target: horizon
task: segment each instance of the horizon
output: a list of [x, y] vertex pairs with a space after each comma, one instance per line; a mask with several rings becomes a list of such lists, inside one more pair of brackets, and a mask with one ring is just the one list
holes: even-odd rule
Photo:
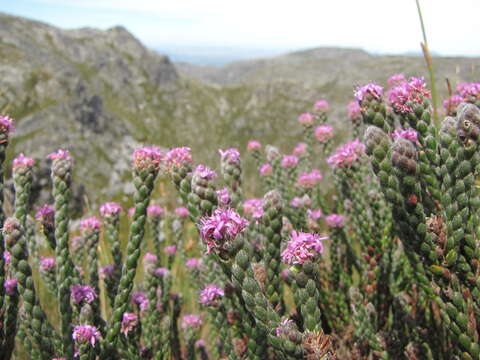
[[[415, 1], [390, 3], [379, 0], [369, 0], [367, 5], [345, 0], [323, 6], [302, 1], [294, 3], [277, 4], [269, 0], [257, 6], [249, 0], [242, 6], [235, 4], [227, 6], [220, 0], [209, 1], [201, 6], [191, 0], [173, 4], [159, 4], [151, 0], [137, 0], [134, 5], [128, 1], [100, 0], [20, 0], [0, 5], [0, 11], [16, 16], [24, 17], [64, 29], [87, 27], [105, 29], [120, 25], [124, 27], [149, 48], [162, 52], [177, 61], [219, 65], [234, 61], [274, 56], [297, 51], [327, 47], [358, 49], [377, 55], [408, 55], [421, 53], [420, 44], [423, 40]], [[459, 0], [454, 8], [448, 0], [426, 0], [421, 3], [429, 44], [430, 51], [436, 55], [450, 57], [454, 56], [471, 57], [480, 55], [480, 45], [475, 38], [475, 14], [480, 12], [480, 3], [473, 0]], [[399, 24], [391, 23], [392, 12]], [[271, 16], [271, 8], [275, 5], [275, 17]], [[247, 26], [237, 18], [248, 19]], [[460, 37], [455, 29], [463, 29]]]

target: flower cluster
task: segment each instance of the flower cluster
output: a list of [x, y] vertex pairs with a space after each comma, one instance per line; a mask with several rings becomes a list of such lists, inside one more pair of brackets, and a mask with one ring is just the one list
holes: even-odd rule
[[46, 204], [36, 211], [35, 218], [39, 221], [44, 225], [54, 226], [54, 221], [55, 211], [53, 207], [53, 206]]
[[110, 279], [114, 276], [115, 272], [115, 264], [112, 264], [101, 267], [100, 268], [100, 277], [103, 279]]
[[139, 306], [140, 309], [143, 310], [147, 309], [149, 305], [149, 301], [145, 292], [136, 292], [132, 294], [131, 301], [138, 306]]
[[41, 257], [40, 260], [40, 266], [39, 266], [42, 271], [47, 271], [45, 272], [51, 271], [55, 269], [56, 262], [54, 257]]
[[298, 177], [296, 185], [299, 187], [306, 189], [311, 189], [323, 179], [322, 175], [318, 169], [313, 169], [312, 171], [308, 172], [301, 173]]
[[143, 169], [157, 170], [159, 167], [164, 155], [158, 147], [154, 146], [148, 146], [135, 150], [133, 154], [133, 165], [136, 170], [145, 170]]
[[248, 142], [247, 147], [247, 151], [251, 152], [255, 151], [259, 151], [260, 150], [262, 146], [261, 143], [255, 140], [252, 140]]
[[413, 104], [421, 104], [424, 100], [424, 98], [430, 97], [430, 93], [423, 78], [411, 77], [408, 82], [406, 81], [396, 86], [389, 91], [388, 97], [390, 104], [395, 112], [400, 114], [413, 113]]
[[201, 290], [199, 298], [200, 299], [200, 303], [205, 306], [213, 306], [217, 304], [219, 299], [225, 295], [225, 294], [223, 289], [214, 284], [211, 284], [207, 285]]
[[122, 210], [122, 208], [120, 204], [115, 202], [107, 202], [103, 204], [102, 204], [100, 208], [100, 212], [101, 216], [106, 217], [119, 214]]
[[88, 285], [80, 285], [79, 284], [71, 286], [71, 295], [73, 300], [76, 304], [80, 304], [81, 302], [92, 303], [97, 297], [97, 295], [92, 287]]
[[292, 231], [290, 240], [287, 245], [287, 248], [281, 253], [282, 260], [285, 264], [290, 265], [302, 264], [315, 258], [315, 257], [323, 252], [323, 241], [329, 238], [327, 237], [321, 237], [317, 234], [315, 234]]
[[387, 81], [387, 83], [389, 87], [393, 87], [401, 84], [407, 81], [404, 75], [400, 73], [398, 73], [396, 74], [391, 75]]
[[238, 150], [234, 148], [229, 148], [231, 149], [223, 150], [219, 150], [219, 153], [222, 161], [233, 164], [239, 164], [240, 162], [240, 154]]
[[61, 160], [72, 161], [72, 159], [68, 150], [65, 150], [59, 149], [51, 153], [47, 156], [47, 158], [53, 161], [56, 160]]
[[5, 290], [7, 294], [7, 295], [11, 296], [14, 295], [15, 292], [17, 287], [18, 281], [14, 279], [7, 279], [9, 280], [5, 280], [4, 285]]
[[157, 205], [149, 205], [147, 208], [147, 216], [151, 218], [155, 218], [163, 216], [165, 211], [161, 206]]
[[170, 272], [167, 268], [163, 267], [160, 267], [155, 270], [155, 276], [160, 277], [160, 278], [163, 277], [167, 276]]
[[296, 156], [301, 156], [305, 154], [307, 150], [307, 144], [303, 142], [298, 142], [293, 150], [293, 154]]
[[347, 106], [347, 115], [349, 120], [353, 122], [356, 122], [361, 120], [361, 108], [358, 102], [356, 101], [351, 101]]
[[201, 164], [197, 166], [194, 171], [194, 175], [206, 180], [213, 180], [217, 178], [217, 173], [204, 165]]
[[309, 207], [311, 204], [311, 200], [309, 196], [307, 195], [302, 196], [304, 197], [295, 197], [291, 200], [290, 205], [295, 208], [300, 208]]
[[330, 108], [329, 102], [323, 99], [322, 99], [317, 101], [316, 101], [313, 107], [315, 112], [319, 113], [323, 112], [327, 112]]
[[329, 140], [333, 137], [333, 127], [329, 125], [320, 125], [322, 126], [318, 126], [315, 130], [315, 136], [319, 142], [323, 143]]
[[302, 113], [298, 118], [298, 122], [303, 125], [308, 126], [309, 126], [313, 125], [314, 121], [314, 116], [310, 113]]
[[92, 347], [95, 347], [96, 341], [98, 341], [101, 337], [101, 335], [99, 331], [96, 327], [89, 325], [77, 325], [74, 329], [73, 334], [73, 338], [77, 343], [81, 344], [90, 343]]
[[343, 215], [337, 214], [332, 214], [327, 216], [326, 215], [325, 219], [327, 226], [331, 228], [341, 228], [343, 227], [345, 222], [345, 218]]
[[410, 128], [404, 130], [400, 129], [395, 130], [391, 135], [393, 139], [400, 138], [406, 139], [412, 141], [410, 142], [417, 143], [418, 141], [418, 135], [416, 131]]
[[350, 167], [354, 162], [358, 160], [361, 155], [364, 154], [366, 149], [364, 144], [363, 144], [357, 139], [347, 143], [337, 148], [335, 154], [331, 156], [327, 159], [327, 163], [333, 167]]
[[81, 220], [80, 225], [81, 230], [88, 232], [92, 232], [99, 231], [102, 225], [102, 223], [97, 217], [93, 216], [89, 217]]
[[137, 315], [133, 313], [125, 312], [123, 315], [122, 319], [121, 328], [121, 333], [125, 336], [127, 336], [129, 332], [133, 330], [138, 323], [138, 317]]
[[201, 260], [198, 258], [190, 258], [188, 259], [187, 259], [185, 264], [187, 268], [192, 269], [197, 269], [201, 264]]
[[201, 228], [201, 237], [207, 246], [207, 253], [209, 253], [213, 250], [222, 249], [225, 243], [235, 239], [239, 234], [243, 232], [248, 225], [248, 221], [240, 216], [237, 212], [232, 209], [219, 208], [215, 210], [212, 216], [203, 218], [202, 217], [200, 226]]
[[253, 219], [258, 220], [262, 217], [264, 213], [263, 206], [263, 199], [259, 198], [252, 198], [244, 201], [243, 206], [243, 210], [245, 215], [251, 215]]
[[456, 109], [460, 103], [462, 103], [464, 100], [465, 99], [461, 96], [457, 94], [453, 94], [443, 102], [443, 106], [447, 112], [447, 114], [449, 114], [456, 110]]
[[166, 153], [165, 158], [165, 163], [167, 168], [170, 169], [180, 168], [187, 164], [191, 164], [193, 162], [191, 154], [191, 149], [188, 147], [178, 147], [172, 149]]
[[195, 314], [187, 314], [182, 317], [181, 326], [184, 329], [193, 329], [197, 330], [201, 327], [202, 323], [202, 320], [200, 316]]
[[229, 192], [229, 189], [226, 187], [222, 189], [216, 191], [218, 202], [221, 206], [225, 206], [229, 205], [231, 200]]
[[12, 163], [12, 166], [14, 170], [21, 168], [32, 168], [35, 162], [32, 158], [24, 156], [24, 155], [25, 154], [21, 153], [16, 157], [15, 157]]
[[299, 160], [297, 156], [293, 155], [284, 155], [281, 162], [281, 166], [285, 168], [296, 168], [296, 167], [298, 164]]
[[365, 100], [369, 98], [372, 98], [377, 100], [381, 98], [383, 95], [383, 87], [380, 86], [374, 83], [368, 83], [368, 84], [356, 88], [354, 94], [354, 95], [356, 99], [360, 104]]
[[165, 247], [164, 250], [165, 253], [170, 256], [174, 256], [176, 254], [177, 250], [177, 249], [176, 245], [172, 245]]
[[0, 131], [5, 134], [8, 134], [9, 132], [13, 132], [15, 129], [13, 125], [13, 119], [5, 115], [0, 115]]
[[463, 101], [471, 101], [480, 98], [480, 82], [476, 82], [478, 83], [463, 83], [458, 85], [456, 89], [457, 93], [465, 100]]
[[316, 221], [322, 217], [323, 215], [322, 210], [318, 209], [314, 210], [308, 209], [307, 212], [308, 217], [313, 220]]
[[272, 175], [273, 171], [273, 170], [272, 166], [268, 163], [266, 163], [260, 166], [259, 172], [261, 176], [268, 176]]
[[175, 209], [175, 215], [180, 218], [187, 218], [189, 216], [189, 212], [187, 208], [183, 207], [179, 207]]

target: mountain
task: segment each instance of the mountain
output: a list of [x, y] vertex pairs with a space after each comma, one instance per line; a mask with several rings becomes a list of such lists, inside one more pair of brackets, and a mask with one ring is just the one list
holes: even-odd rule
[[[59, 147], [70, 149], [76, 161], [75, 174], [78, 183], [83, 184], [92, 200], [99, 201], [110, 199], [125, 200], [120, 194], [130, 194], [130, 158], [134, 148], [142, 144], [157, 144], [166, 148], [173, 146], [191, 146], [196, 161], [206, 162], [214, 168], [218, 162], [217, 149], [229, 147], [244, 149], [247, 141], [253, 138], [280, 145], [283, 151], [290, 151], [301, 130], [296, 123], [297, 115], [309, 110], [316, 99], [326, 98], [334, 109], [330, 117], [338, 130], [338, 140], [344, 139], [349, 127], [345, 119], [345, 105], [351, 100], [353, 87], [371, 80], [384, 84], [390, 74], [400, 72], [410, 75], [426, 75], [423, 59], [419, 57], [371, 55], [361, 50], [329, 48], [312, 49], [269, 58], [236, 62], [220, 67], [173, 64], [168, 58], [148, 49], [123, 27], [115, 27], [104, 31], [90, 28], [64, 30], [39, 22], [0, 13], [0, 108], [16, 119], [16, 130], [8, 158], [19, 152], [35, 156], [42, 165], [46, 154]], [[447, 77], [453, 82], [478, 80], [477, 68], [480, 64], [479, 58], [434, 58], [440, 88], [445, 95], [443, 80]]]

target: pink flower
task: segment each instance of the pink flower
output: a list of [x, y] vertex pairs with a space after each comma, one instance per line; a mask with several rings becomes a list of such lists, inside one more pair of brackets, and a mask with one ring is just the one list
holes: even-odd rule
[[138, 317], [137, 315], [133, 313], [125, 312], [122, 317], [121, 332], [122, 333], [126, 336], [127, 336], [129, 332], [133, 330], [138, 323]]
[[102, 223], [97, 217], [93, 216], [81, 220], [80, 227], [83, 231], [87, 231], [91, 232], [95, 231], [99, 231], [101, 226], [102, 226]]
[[273, 170], [272, 166], [270, 164], [266, 163], [262, 165], [261, 166], [259, 171], [261, 176], [270, 176], [272, 174]]
[[190, 151], [192, 150], [188, 147], [177, 147], [179, 148], [174, 148], [167, 152], [165, 156], [165, 160], [167, 168], [172, 169], [176, 168], [180, 168], [187, 164], [191, 164], [193, 162], [192, 157]]
[[158, 147], [154, 146], [148, 146], [135, 150], [133, 154], [133, 165], [136, 170], [143, 170], [145, 169], [158, 170], [161, 162], [164, 156], [164, 155]]
[[336, 214], [333, 214], [326, 216], [325, 219], [327, 226], [331, 228], [340, 228], [344, 226], [345, 218], [343, 215]]
[[454, 94], [451, 96], [443, 102], [443, 105], [448, 114], [449, 114], [456, 110], [457, 106], [464, 101], [464, 98], [459, 95], [455, 94]]
[[424, 100], [422, 99], [430, 97], [430, 93], [426, 87], [426, 84], [423, 78], [411, 77], [408, 82], [404, 82], [398, 85], [390, 90], [388, 95], [389, 101], [393, 109], [397, 113], [405, 114], [408, 113], [413, 113], [412, 105], [417, 104], [421, 104]]
[[187, 314], [182, 317], [182, 320], [181, 325], [183, 329], [194, 329], [198, 330], [201, 326], [202, 324], [202, 320], [200, 316], [199, 315], [191, 314]]
[[128, 209], [128, 216], [131, 217], [133, 216], [135, 212], [135, 208], [133, 207], [132, 207]]
[[71, 287], [71, 296], [73, 300], [76, 304], [80, 304], [81, 302], [92, 303], [97, 297], [97, 295], [92, 287], [87, 285], [81, 285], [77, 284], [72, 286]]
[[358, 160], [361, 155], [365, 153], [365, 145], [361, 143], [358, 139], [347, 143], [337, 148], [335, 154], [331, 156], [326, 160], [328, 164], [333, 167], [350, 167], [354, 162]]
[[116, 202], [107, 202], [103, 204], [102, 204], [100, 208], [100, 212], [101, 216], [106, 217], [119, 214], [122, 210], [122, 208], [120, 204]]
[[210, 169], [204, 165], [201, 164], [197, 166], [194, 171], [194, 175], [206, 180], [213, 180], [217, 178], [217, 176], [216, 172]]
[[218, 249], [223, 249], [225, 244], [235, 239], [239, 234], [243, 232], [248, 225], [248, 221], [240, 216], [236, 211], [232, 209], [219, 208], [214, 211], [213, 216], [202, 218], [200, 222], [201, 232], [201, 237], [207, 246], [207, 253], [209, 253], [213, 250]]
[[318, 169], [313, 169], [310, 173], [306, 172], [300, 174], [297, 180], [297, 186], [306, 189], [311, 189], [323, 179], [322, 175]]
[[9, 251], [7, 250], [6, 249], [3, 253], [3, 258], [6, 265], [9, 265], [11, 261], [11, 255]]
[[163, 267], [160, 267], [155, 270], [155, 275], [158, 277], [162, 277], [167, 276], [170, 272], [167, 268]]
[[72, 159], [68, 150], [66, 150], [58, 149], [47, 156], [48, 159], [53, 160], [62, 160], [71, 161]]
[[10, 280], [5, 280], [4, 285], [5, 290], [7, 294], [7, 295], [12, 296], [14, 295], [17, 288], [17, 284], [18, 284], [17, 280], [13, 279], [8, 279]]
[[322, 217], [323, 215], [322, 211], [320, 209], [312, 210], [308, 209], [307, 212], [309, 218], [315, 221], [316, 221]]
[[226, 186], [225, 188], [216, 191], [217, 198], [219, 203], [221, 206], [225, 206], [229, 205], [231, 200], [229, 192], [229, 190]]
[[330, 105], [329, 104], [326, 100], [322, 99], [315, 102], [314, 107], [314, 111], [317, 112], [326, 112], [330, 109]]
[[12, 164], [13, 169], [24, 168], [32, 168], [35, 162], [32, 158], [24, 156], [23, 152], [22, 154], [21, 152], [13, 161], [13, 166]]
[[459, 84], [456, 89], [456, 90], [459, 94], [464, 100], [465, 101], [471, 101], [478, 98], [480, 95], [480, 83], [478, 82], [476, 83], [465, 83]]
[[53, 207], [53, 206], [46, 204], [36, 211], [35, 218], [43, 224], [46, 225], [52, 226], [54, 225], [54, 221], [55, 211]]
[[196, 341], [195, 346], [195, 348], [202, 348], [206, 347], [206, 344], [204, 340], [202, 339], [198, 339], [200, 340]]
[[294, 197], [291, 201], [290, 204], [292, 207], [297, 208], [303, 207], [303, 202], [302, 198], [298, 197]]
[[391, 87], [398, 85], [404, 82], [406, 82], [406, 79], [404, 75], [400, 73], [395, 74], [391, 75], [387, 82], [388, 86]]
[[10, 132], [16, 131], [13, 125], [13, 119], [5, 115], [0, 115], [0, 132], [7, 134]]
[[90, 343], [92, 347], [95, 347], [96, 341], [100, 339], [101, 335], [97, 328], [93, 326], [87, 325], [77, 325], [79, 326], [75, 326], [73, 333], [73, 339], [78, 343], [82, 344], [86, 343]]
[[144, 256], [143, 261], [147, 264], [156, 264], [158, 260], [158, 258], [155, 254], [147, 252]]
[[395, 130], [391, 135], [393, 139], [400, 138], [406, 139], [409, 140], [414, 143], [418, 143], [418, 136], [416, 131], [410, 128], [404, 130], [400, 129]]
[[251, 152], [255, 151], [259, 151], [260, 150], [262, 146], [261, 143], [255, 140], [252, 140], [248, 142], [247, 147], [247, 151]]
[[315, 130], [315, 135], [318, 141], [323, 143], [329, 140], [333, 137], [333, 128], [329, 125], [320, 125], [322, 126], [318, 126]]
[[355, 90], [354, 95], [358, 102], [361, 103], [365, 98], [367, 96], [373, 97], [373, 98], [378, 100], [379, 99], [383, 96], [383, 88], [380, 86], [374, 83], [370, 83], [363, 86], [357, 87]]
[[55, 268], [56, 262], [54, 257], [41, 257], [40, 260], [40, 269], [43, 271], [53, 271]]
[[187, 208], [183, 207], [179, 207], [175, 209], [175, 214], [180, 218], [187, 218], [189, 216], [189, 212]]
[[356, 122], [360, 120], [361, 120], [361, 108], [358, 102], [359, 101], [351, 101], [347, 106], [347, 113], [349, 120], [353, 121], [351, 122]]
[[245, 215], [251, 215], [255, 220], [259, 220], [263, 215], [264, 214], [263, 205], [263, 199], [259, 198], [251, 198], [253, 199], [248, 199], [244, 201], [243, 206], [243, 210]]
[[221, 157], [221, 161], [231, 164], [239, 164], [240, 162], [240, 154], [238, 150], [234, 148], [229, 148], [231, 149], [223, 150], [219, 150], [219, 153]]
[[175, 255], [177, 251], [177, 247], [174, 245], [170, 245], [172, 246], [168, 246], [164, 248], [165, 253], [169, 255], [169, 256], [173, 256]]
[[185, 264], [187, 268], [191, 269], [195, 269], [199, 267], [201, 263], [201, 260], [197, 258], [188, 258]]
[[101, 267], [100, 268], [100, 277], [103, 279], [112, 279], [115, 273], [115, 264], [110, 264], [112, 265], [108, 265]]
[[328, 237], [321, 237], [317, 234], [315, 234], [292, 231], [291, 235], [291, 239], [288, 243], [286, 249], [282, 252], [281, 256], [284, 263], [289, 265], [302, 264], [313, 259], [323, 252], [323, 245], [322, 241], [328, 239]]
[[307, 149], [307, 144], [303, 142], [299, 142], [295, 147], [293, 150], [293, 154], [296, 156], [301, 156], [305, 154]]
[[284, 155], [281, 162], [281, 166], [285, 168], [291, 168], [289, 169], [295, 168], [297, 167], [299, 160], [297, 156], [291, 155]]
[[310, 126], [313, 125], [314, 120], [314, 116], [310, 113], [304, 113], [299, 116], [298, 121], [301, 124], [306, 126]]
[[147, 207], [147, 216], [151, 217], [149, 218], [154, 218], [163, 216], [165, 211], [164, 210], [161, 206], [157, 205], [151, 205]]
[[134, 294], [133, 292], [131, 299], [134, 304], [139, 305], [144, 302], [147, 301], [148, 301], [147, 296], [145, 292], [135, 292]]
[[215, 306], [218, 302], [219, 299], [225, 295], [224, 290], [216, 285], [212, 284], [209, 284], [204, 287], [200, 293], [200, 301], [202, 305], [207, 306]]

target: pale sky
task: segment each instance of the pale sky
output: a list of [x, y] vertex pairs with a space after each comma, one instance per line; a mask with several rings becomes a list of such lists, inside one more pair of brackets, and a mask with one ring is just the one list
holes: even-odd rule
[[[359, 47], [371, 52], [392, 53], [419, 52], [422, 39], [415, 0], [283, 0], [242, 0], [236, 1], [220, 0], [0, 0], [0, 11], [43, 21], [64, 28], [91, 27], [106, 28], [116, 25], [123, 25], [150, 48], [173, 47], [198, 47], [207, 46], [276, 49], [298, 49], [325, 46]], [[431, 51], [443, 55], [457, 55], [480, 56], [479, 30], [480, 26], [480, 0], [421, 0], [422, 9]]]

